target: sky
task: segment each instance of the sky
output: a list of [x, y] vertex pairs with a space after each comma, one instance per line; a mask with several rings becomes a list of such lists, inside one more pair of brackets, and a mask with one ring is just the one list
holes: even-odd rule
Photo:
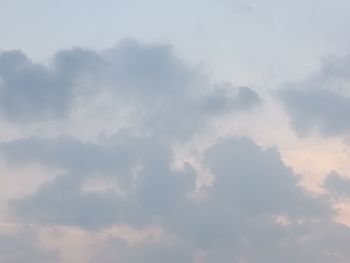
[[345, 0], [204, 0], [150, 1], [130, 0], [60, 0], [0, 0], [0, 179], [0, 262], [9, 263], [115, 263], [272, 263], [276, 262], [347, 263], [350, 259], [350, 114], [350, 2]]

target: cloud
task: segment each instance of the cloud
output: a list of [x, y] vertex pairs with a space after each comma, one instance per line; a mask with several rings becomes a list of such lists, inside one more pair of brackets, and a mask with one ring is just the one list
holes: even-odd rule
[[[350, 257], [347, 246], [350, 240], [350, 233], [347, 227], [332, 221], [336, 212], [324, 196], [310, 193], [299, 184], [298, 175], [284, 164], [277, 148], [264, 148], [247, 138], [223, 138], [212, 144], [205, 143], [196, 155], [198, 163], [183, 162], [183, 167], [175, 166], [176, 156], [174, 145], [185, 144], [205, 132], [213, 120], [226, 115], [253, 110], [263, 99], [250, 87], [237, 87], [231, 84], [213, 84], [199, 69], [188, 65], [178, 58], [170, 46], [141, 44], [128, 39], [110, 50], [98, 51], [75, 49], [58, 52], [50, 65], [35, 64], [20, 52], [3, 53], [0, 60], [1, 92], [18, 103], [0, 104], [0, 111], [13, 123], [32, 123], [45, 120], [59, 123], [84, 107], [88, 108], [103, 96], [102, 105], [110, 111], [128, 109], [128, 125], [124, 129], [88, 142], [77, 136], [45, 136], [41, 133], [0, 143], [0, 154], [9, 166], [23, 166], [34, 163], [44, 167], [53, 176], [33, 193], [15, 198], [8, 202], [13, 217], [20, 223], [36, 224], [50, 228], [58, 226], [75, 227], [91, 233], [100, 233], [121, 225], [138, 230], [156, 227], [162, 234], [158, 240], [145, 239], [133, 245], [113, 235], [91, 248], [91, 262], [113, 262], [117, 259], [124, 262], [249, 262], [253, 263], [284, 262], [348, 262]], [[87, 190], [85, 185], [95, 179], [114, 186], [93, 191]], [[212, 184], [200, 187], [196, 185], [204, 169], [214, 177]], [[94, 125], [89, 116], [85, 116], [87, 124]], [[31, 95], [25, 97], [23, 89]]]
[[81, 105], [87, 105], [103, 94], [108, 94], [112, 99], [110, 107], [120, 110], [128, 108], [132, 111], [133, 125], [142, 130], [146, 130], [169, 137], [173, 136], [185, 138], [193, 134], [194, 130], [204, 126], [217, 108], [206, 107], [218, 99], [225, 102], [225, 111], [231, 112], [249, 109], [259, 103], [259, 96], [250, 88], [237, 88], [231, 85], [219, 87], [221, 95], [204, 74], [198, 68], [188, 65], [177, 57], [170, 45], [153, 45], [141, 44], [133, 40], [124, 40], [113, 48], [101, 51], [88, 50], [79, 48], [57, 52], [48, 65], [32, 62], [22, 51], [12, 51], [0, 53], [0, 112], [10, 121], [20, 123], [31, 123], [39, 121], [52, 121], [70, 117], [73, 111], [79, 111]]
[[[18, 200], [14, 200], [12, 204], [18, 216], [26, 221], [45, 224], [71, 225], [91, 229], [100, 229], [119, 223], [127, 223], [140, 226], [150, 223], [157, 216], [170, 213], [172, 208], [177, 206], [179, 202], [185, 202], [187, 193], [194, 189], [196, 172], [188, 163], [183, 170], [173, 170], [172, 165], [174, 157], [168, 144], [159, 142], [156, 138], [129, 138], [121, 135], [121, 138], [114, 138], [107, 144], [102, 145], [94, 144], [84, 144], [70, 138], [60, 138], [56, 140], [42, 140], [31, 138], [5, 143], [0, 146], [2, 154], [13, 166], [35, 162], [48, 167], [63, 169], [65, 174], [57, 176], [54, 180], [43, 185], [36, 194]], [[92, 178], [97, 178], [108, 181], [110, 179], [117, 180], [121, 192], [109, 191], [98, 193], [84, 191], [83, 184]], [[93, 216], [89, 215], [91, 211], [95, 211]]]
[[296, 217], [313, 216], [317, 217], [326, 215], [330, 212], [322, 200], [314, 199], [302, 189], [298, 184], [298, 178], [293, 172], [291, 168], [286, 167], [276, 149], [262, 149], [249, 140], [245, 139], [236, 140], [232, 139], [219, 143], [208, 150], [205, 157], [205, 163], [217, 178], [214, 183], [212, 195], [223, 201], [228, 201], [232, 206], [235, 201], [248, 213], [277, 214], [282, 214], [292, 217]]
[[342, 199], [346, 199], [350, 197], [350, 179], [337, 173], [338, 172], [333, 171], [325, 178], [323, 187], [326, 188], [334, 197]]
[[[203, 250], [216, 255], [222, 249], [227, 257], [224, 262], [237, 261], [241, 258], [253, 262], [259, 262], [259, 254], [264, 253], [267, 262], [273, 262], [283, 255], [294, 250], [298, 250], [297, 245], [302, 239], [304, 234], [313, 230], [317, 221], [332, 225], [331, 218], [334, 212], [328, 203], [321, 197], [314, 197], [299, 186], [297, 178], [291, 169], [284, 165], [276, 149], [262, 149], [249, 140], [232, 138], [217, 143], [206, 151], [204, 163], [212, 172], [215, 178], [212, 186], [207, 189], [208, 195], [207, 199], [189, 203], [164, 223], [171, 229], [175, 229], [175, 233], [187, 241], [191, 241], [196, 249]], [[279, 223], [277, 217], [285, 218], [285, 223]], [[301, 252], [295, 256], [302, 258]], [[298, 262], [297, 258], [290, 262]]]
[[11, 204], [15, 210], [17, 216], [25, 222], [38, 223], [42, 225], [60, 225], [75, 226], [88, 229], [94, 229], [102, 227], [106, 225], [112, 225], [118, 221], [118, 211], [122, 208], [121, 201], [117, 202], [122, 198], [117, 194], [112, 192], [102, 193], [88, 193], [81, 191], [76, 182], [74, 177], [70, 177], [66, 175], [59, 175], [53, 182], [45, 184], [41, 187], [37, 193], [26, 198], [15, 200]]
[[31, 231], [19, 231], [18, 233], [12, 234], [0, 234], [0, 261], [8, 263], [23, 263], [27, 262], [44, 263], [54, 263], [58, 262], [58, 256], [57, 251], [45, 249], [41, 248], [38, 244], [38, 237]]
[[[138, 159], [138, 171], [132, 188], [125, 188], [123, 195], [108, 191], [97, 193], [87, 193], [80, 188], [86, 178], [70, 174], [57, 176], [54, 181], [46, 183], [37, 193], [12, 201], [12, 207], [18, 217], [24, 221], [52, 226], [59, 225], [74, 226], [96, 231], [118, 224], [125, 224], [138, 228], [156, 225], [166, 234], [160, 242], [147, 240], [135, 245], [128, 245], [124, 241], [112, 238], [99, 247], [94, 255], [105, 263], [117, 258], [130, 262], [147, 262], [146, 258], [158, 262], [167, 259], [182, 259], [186, 262], [193, 262], [198, 252], [205, 262], [212, 262], [215, 258], [225, 262], [244, 260], [248, 262], [275, 262], [287, 257], [287, 262], [299, 262], [305, 258], [313, 262], [342, 262], [349, 257], [346, 247], [350, 238], [350, 233], [348, 227], [331, 221], [335, 212], [322, 196], [314, 196], [299, 185], [297, 177], [292, 170], [284, 165], [276, 148], [263, 149], [247, 138], [231, 138], [219, 141], [205, 151], [202, 164], [210, 170], [215, 177], [213, 184], [205, 189], [208, 197], [197, 200], [188, 195], [194, 188], [196, 170], [188, 164], [183, 171], [172, 168], [173, 156], [168, 144], [161, 143], [154, 138], [145, 137], [134, 145], [130, 139], [128, 146], [136, 152], [130, 155]], [[103, 179], [103, 171], [99, 177]], [[136, 176], [130, 173], [130, 177]]]
[[70, 108], [77, 85], [76, 81], [80, 76], [82, 72], [86, 70], [95, 58], [92, 53], [79, 49], [75, 49], [71, 51], [60, 52], [53, 58], [52, 65], [47, 66], [32, 62], [22, 51], [14, 51], [4, 52], [0, 54], [0, 108], [3, 115], [12, 121], [19, 122], [26, 122], [61, 117], [67, 114]]
[[279, 91], [279, 95], [288, 113], [293, 129], [301, 136], [305, 136], [313, 132], [317, 132], [325, 136], [343, 136], [348, 134], [350, 129], [350, 123], [346, 117], [350, 112], [350, 98], [347, 91], [350, 79], [347, 73], [350, 69], [350, 60], [348, 56], [343, 58], [331, 58], [324, 60], [321, 69], [313, 76], [302, 81], [291, 84]]
[[178, 241], [148, 243], [144, 244], [142, 243], [131, 245], [121, 239], [116, 238], [112, 238], [107, 240], [101, 248], [97, 250], [96, 255], [91, 259], [90, 263], [98, 262], [109, 263], [116, 262], [116, 260], [119, 262], [131, 263], [156, 262], [163, 262], [176, 263], [178, 262], [187, 263], [193, 262], [193, 258], [191, 254], [190, 248], [184, 242]]
[[236, 94], [232, 94], [232, 89], [221, 87], [217, 87], [212, 94], [205, 99], [205, 109], [209, 112], [207, 113], [212, 113], [230, 111], [242, 109], [248, 109], [253, 106], [257, 104], [261, 101], [260, 97], [251, 89], [247, 87], [240, 87], [236, 90]]
[[105, 173], [118, 171], [122, 173], [131, 166], [130, 162], [131, 154], [126, 151], [125, 147], [122, 143], [117, 147], [111, 147], [108, 145], [100, 145], [86, 142], [86, 144], [72, 137], [67, 136], [63, 136], [55, 139], [51, 139], [35, 137], [30, 137], [2, 143], [0, 145], [2, 156], [12, 165], [21, 165], [29, 163], [39, 163], [49, 168], [60, 168], [75, 174], [75, 176], [89, 176], [93, 175], [97, 172], [103, 172]]

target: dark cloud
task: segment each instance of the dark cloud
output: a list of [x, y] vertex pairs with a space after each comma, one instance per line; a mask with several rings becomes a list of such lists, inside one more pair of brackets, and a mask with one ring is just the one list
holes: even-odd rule
[[319, 72], [313, 76], [305, 80], [290, 85], [279, 92], [280, 97], [285, 106], [290, 118], [292, 126], [300, 136], [304, 136], [314, 132], [318, 132], [325, 136], [347, 135], [350, 129], [350, 123], [347, 117], [350, 113], [350, 98], [348, 92], [348, 86], [350, 79], [347, 73], [350, 69], [349, 57], [343, 58], [336, 58], [325, 60]]

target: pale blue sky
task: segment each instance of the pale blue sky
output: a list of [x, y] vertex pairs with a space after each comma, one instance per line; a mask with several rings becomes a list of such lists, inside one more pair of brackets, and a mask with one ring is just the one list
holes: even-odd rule
[[215, 78], [222, 80], [234, 80], [242, 84], [266, 85], [271, 82], [278, 83], [307, 74], [316, 69], [319, 59], [330, 54], [340, 54], [348, 51], [347, 41], [350, 37], [350, 19], [347, 12], [350, 7], [350, 3], [345, 0], [328, 0], [286, 1], [268, 0], [264, 1], [224, 0], [186, 0], [169, 1], [155, 0], [143, 1], [139, 0], [119, 1], [104, 0], [98, 1], [39, 0], [27, 1], [14, 0], [8, 1], [0, 0], [0, 33], [2, 37], [0, 49], [5, 50], [17, 48], [25, 51], [29, 56], [44, 61], [57, 50], [74, 46], [81, 46], [91, 48], [109, 48], [123, 38], [130, 37], [143, 42], [172, 44], [181, 55], [194, 63], [203, 62]]

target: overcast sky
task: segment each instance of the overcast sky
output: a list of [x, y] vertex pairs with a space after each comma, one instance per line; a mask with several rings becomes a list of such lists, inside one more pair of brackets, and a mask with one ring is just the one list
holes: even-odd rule
[[350, 80], [350, 2], [346, 0], [250, 0], [179, 0], [175, 1], [105, 0], [34, 0], [30, 1], [0, 0], [0, 182], [0, 261], [6, 263], [32, 262], [37, 263], [115, 263], [278, 263], [348, 263], [350, 259]]

